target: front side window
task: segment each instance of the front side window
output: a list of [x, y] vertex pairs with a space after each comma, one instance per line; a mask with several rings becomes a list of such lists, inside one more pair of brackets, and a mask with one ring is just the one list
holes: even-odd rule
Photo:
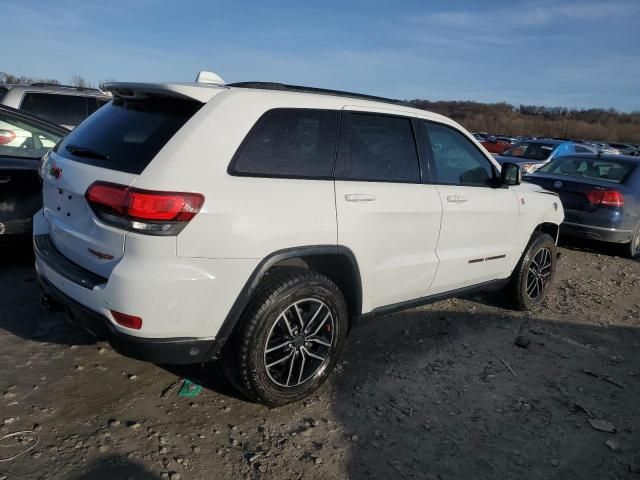
[[322, 179], [331, 178], [337, 145], [339, 124], [339, 115], [338, 111], [286, 108], [269, 110], [258, 121], [251, 130], [236, 153], [229, 169], [230, 174], [240, 175], [269, 176], [291, 178], [315, 178]]
[[349, 113], [348, 130], [345, 135], [345, 144], [341, 146], [341, 160], [343, 171], [340, 176], [343, 180], [351, 180], [420, 183], [420, 169], [416, 145], [411, 120], [406, 118], [393, 116], [371, 114]]
[[60, 125], [75, 126], [81, 123], [87, 116], [87, 106], [85, 98], [80, 96], [57, 94], [33, 93], [26, 93], [21, 104], [20, 109], [44, 118]]
[[453, 128], [438, 124], [425, 122], [426, 129], [432, 152], [432, 159], [431, 180], [435, 183], [461, 185], [474, 185], [487, 186], [489, 181], [494, 177], [494, 169], [490, 162], [468, 138]]
[[33, 124], [4, 113], [0, 113], [0, 156], [6, 156], [32, 159], [36, 159], [40, 158], [59, 141], [62, 135], [58, 133], [44, 129]]

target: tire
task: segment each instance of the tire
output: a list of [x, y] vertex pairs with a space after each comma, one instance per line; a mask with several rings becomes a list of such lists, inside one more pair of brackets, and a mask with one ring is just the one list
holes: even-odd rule
[[251, 400], [272, 407], [280, 406], [300, 400], [308, 396], [324, 382], [335, 366], [343, 348], [348, 330], [348, 315], [345, 300], [340, 290], [330, 279], [316, 272], [300, 268], [285, 267], [273, 269], [266, 275], [252, 300], [243, 314], [235, 331], [223, 350], [222, 357], [225, 372], [231, 383]]
[[512, 275], [508, 285], [505, 289], [506, 299], [513, 308], [523, 311], [530, 310], [536, 306], [542, 301], [552, 282], [555, 274], [557, 254], [555, 242], [551, 236], [545, 233], [535, 232]]
[[639, 223], [635, 230], [631, 241], [623, 245], [623, 249], [622, 253], [623, 253], [625, 257], [633, 259], [640, 257], [640, 225]]

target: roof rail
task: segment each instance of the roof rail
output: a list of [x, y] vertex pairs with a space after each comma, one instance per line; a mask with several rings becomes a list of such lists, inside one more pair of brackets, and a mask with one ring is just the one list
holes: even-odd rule
[[42, 82], [35, 82], [30, 84], [31, 86], [44, 87], [55, 87], [60, 88], [73, 89], [83, 91], [93, 91], [103, 93], [99, 88], [87, 87], [82, 87], [52, 83]]
[[257, 82], [239, 82], [225, 85], [229, 87], [257, 89], [280, 91], [303, 93], [309, 93], [344, 97], [392, 104], [397, 105], [409, 106], [409, 102], [381, 97], [363, 94], [334, 90], [319, 88], [284, 84], [273, 82]]

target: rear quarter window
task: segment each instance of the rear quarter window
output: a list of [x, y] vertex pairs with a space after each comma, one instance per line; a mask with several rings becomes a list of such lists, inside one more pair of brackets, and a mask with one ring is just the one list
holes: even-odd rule
[[149, 97], [142, 99], [126, 99], [117, 96], [113, 101], [100, 108], [90, 117], [72, 132], [54, 150], [64, 157], [80, 162], [129, 173], [140, 174], [162, 148], [176, 133], [200, 108], [203, 104], [195, 101], [165, 97]]
[[87, 116], [87, 106], [85, 97], [79, 96], [59, 94], [35, 93], [27, 92], [24, 96], [21, 104], [20, 109], [51, 121], [60, 125], [74, 126], [80, 124]]
[[331, 178], [338, 140], [339, 112], [328, 110], [298, 109], [283, 108], [268, 111], [261, 117], [250, 131], [236, 153], [228, 171], [234, 175], [263, 176], [294, 178], [311, 178], [322, 179]]

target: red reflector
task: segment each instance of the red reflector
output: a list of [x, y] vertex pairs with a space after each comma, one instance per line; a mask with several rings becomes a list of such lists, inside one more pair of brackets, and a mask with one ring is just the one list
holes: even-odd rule
[[0, 145], [4, 145], [8, 144], [16, 138], [16, 134], [11, 130], [4, 129], [0, 129]]
[[96, 182], [88, 188], [85, 196], [91, 205], [106, 208], [113, 214], [137, 220], [184, 221], [189, 221], [197, 214], [204, 202], [204, 196], [196, 193], [162, 192], [147, 191], [104, 182]]
[[624, 206], [624, 197], [620, 191], [614, 190], [593, 190], [585, 193], [590, 203], [597, 205], [603, 205], [616, 207], [620, 207]]
[[126, 314], [111, 310], [111, 313], [114, 319], [118, 324], [128, 328], [140, 330], [142, 326], [142, 318], [135, 316]]
[[198, 212], [203, 200], [202, 196], [198, 194], [192, 194], [154, 193], [150, 193], [131, 190], [129, 196], [129, 208], [127, 213], [129, 217], [148, 220], [188, 221]]

